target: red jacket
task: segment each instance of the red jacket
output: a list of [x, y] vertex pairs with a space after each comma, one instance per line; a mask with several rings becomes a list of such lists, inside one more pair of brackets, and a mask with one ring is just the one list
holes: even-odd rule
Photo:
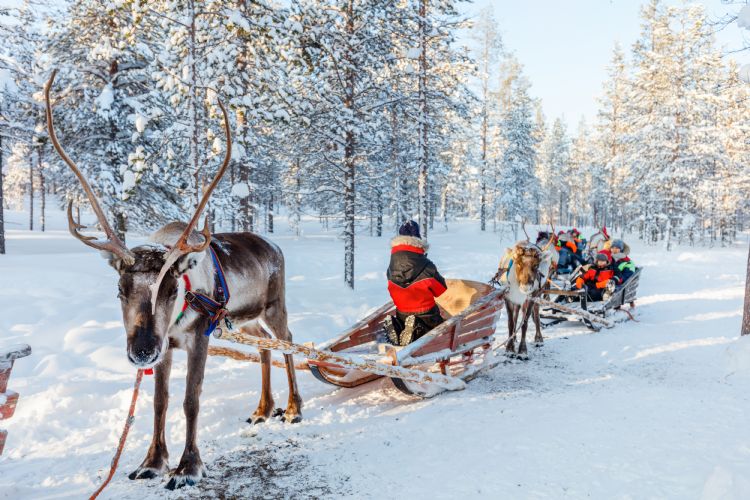
[[392, 241], [391, 258], [390, 264], [387, 272], [389, 293], [398, 311], [410, 314], [417, 314], [429, 311], [436, 306], [435, 298], [443, 294], [447, 288], [444, 278], [440, 275], [435, 266], [426, 256], [427, 245], [425, 241], [415, 237], [399, 236]]
[[605, 288], [608, 281], [615, 278], [615, 271], [610, 267], [608, 267], [601, 269], [592, 266], [589, 270], [576, 280], [576, 287], [580, 289], [585, 284], [594, 284], [598, 288]]

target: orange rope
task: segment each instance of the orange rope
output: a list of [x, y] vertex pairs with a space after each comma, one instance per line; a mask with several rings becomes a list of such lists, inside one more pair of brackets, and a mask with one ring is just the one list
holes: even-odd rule
[[120, 457], [124, 447], [129, 430], [134, 420], [134, 413], [140, 385], [143, 377], [144, 370], [138, 369], [133, 391], [133, 394], [127, 419], [120, 438], [118, 447], [112, 460], [109, 474], [101, 486], [90, 496], [90, 500], [96, 499], [109, 483], [114, 475], [116, 471]]

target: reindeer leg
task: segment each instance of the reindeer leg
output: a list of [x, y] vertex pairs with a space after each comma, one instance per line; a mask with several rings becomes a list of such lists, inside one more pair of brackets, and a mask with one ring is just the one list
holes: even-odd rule
[[535, 343], [537, 347], [541, 347], [544, 341], [543, 336], [541, 331], [540, 312], [540, 307], [538, 303], [535, 303], [533, 312], [534, 320], [536, 327]]
[[508, 341], [506, 345], [506, 353], [515, 353], [515, 341], [513, 337], [515, 326], [515, 310], [516, 306], [510, 302], [506, 300], [506, 307], [508, 318]]
[[199, 400], [202, 389], [209, 338], [200, 332], [196, 332], [195, 344], [188, 351], [188, 361], [185, 398], [183, 404], [184, 411], [186, 418], [186, 439], [185, 448], [178, 466], [167, 485], [167, 489], [173, 490], [187, 485], [192, 486], [206, 476], [205, 468], [202, 462], [197, 444], [197, 424], [200, 405]]
[[[284, 354], [289, 388], [288, 406], [284, 413], [284, 420], [289, 423], [296, 423], [302, 420], [301, 412], [302, 404], [302, 400], [297, 387], [296, 376], [292, 354]], [[292, 335], [288, 328], [287, 319], [287, 313], [283, 298], [268, 306], [264, 314], [264, 318], [266, 323], [276, 337], [282, 340], [292, 342]]]
[[260, 350], [262, 378], [262, 384], [261, 397], [257, 408], [247, 420], [247, 422], [253, 425], [263, 423], [271, 417], [274, 409], [274, 401], [271, 389], [271, 350]]
[[526, 335], [528, 327], [529, 318], [533, 309], [528, 300], [523, 305], [522, 317], [521, 332], [522, 332], [521, 339], [519, 345], [518, 354], [520, 358], [524, 359], [528, 359], [527, 350], [526, 339]]
[[169, 395], [169, 379], [172, 362], [172, 348], [168, 348], [162, 360], [155, 368], [154, 420], [154, 430], [151, 444], [145, 458], [139, 467], [128, 476], [130, 480], [141, 479], [151, 479], [164, 474], [168, 472], [168, 452], [165, 437], [165, 426]]
[[301, 422], [302, 418], [301, 410], [302, 408], [302, 400], [298, 390], [296, 379], [296, 375], [293, 358], [293, 354], [285, 354], [286, 368], [288, 380], [289, 388], [288, 406], [284, 414], [285, 421], [289, 423], [296, 423]]

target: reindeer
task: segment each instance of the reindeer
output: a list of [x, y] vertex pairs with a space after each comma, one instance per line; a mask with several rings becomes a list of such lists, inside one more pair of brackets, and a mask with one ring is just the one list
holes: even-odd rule
[[540, 346], [543, 342], [539, 312], [539, 305], [531, 300], [541, 294], [545, 288], [553, 267], [556, 265], [557, 256], [553, 246], [554, 238], [549, 238], [543, 247], [531, 243], [524, 222], [522, 226], [527, 239], [519, 241], [508, 252], [501, 263], [496, 277], [505, 276], [510, 290], [504, 299], [508, 316], [508, 324], [509, 338], [505, 348], [508, 353], [515, 353], [515, 337], [518, 319], [522, 311], [521, 334], [518, 350], [519, 357], [527, 358], [526, 334], [530, 317], [532, 313], [536, 327], [535, 343]]
[[[104, 242], [80, 233], [83, 227], [72, 219], [72, 200], [66, 208], [70, 233], [85, 244], [104, 253], [119, 276], [118, 288], [127, 340], [127, 357], [132, 364], [141, 369], [155, 367], [154, 428], [151, 444], [141, 465], [129, 475], [130, 479], [150, 479], [169, 472], [165, 427], [173, 349], [179, 348], [187, 351], [187, 377], [183, 407], [187, 422], [185, 446], [181, 458], [166, 487], [172, 489], [195, 484], [206, 474], [196, 441], [199, 404], [209, 343], [208, 333], [223, 321], [229, 326], [228, 318], [243, 332], [266, 337], [270, 334], [287, 341], [293, 340], [286, 320], [284, 255], [276, 245], [253, 233], [236, 233], [210, 234], [207, 216], [201, 233], [194, 230], [211, 194], [227, 169], [231, 155], [231, 136], [227, 111], [219, 100], [227, 142], [223, 162], [213, 180], [204, 193], [189, 223], [171, 222], [152, 235], [153, 244], [128, 249], [110, 226], [89, 183], [61, 146], [55, 133], [49, 94], [56, 75], [54, 70], [44, 89], [49, 137], [60, 156], [77, 177], [107, 238]], [[259, 405], [247, 420], [253, 425], [271, 418], [274, 407], [270, 381], [271, 353], [267, 350], [261, 350], [262, 387]], [[287, 423], [301, 422], [302, 401], [298, 391], [292, 354], [285, 354], [289, 393], [288, 406], [282, 417]], [[215, 299], [214, 307], [202, 308], [196, 296]], [[190, 304], [183, 312], [183, 304]]]

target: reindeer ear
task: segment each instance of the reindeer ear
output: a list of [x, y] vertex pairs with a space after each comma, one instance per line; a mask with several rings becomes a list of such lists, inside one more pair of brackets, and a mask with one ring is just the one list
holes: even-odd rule
[[170, 271], [176, 277], [181, 276], [198, 265], [205, 257], [205, 252], [196, 252], [187, 254], [179, 258], [172, 267]]
[[116, 270], [118, 274], [122, 274], [126, 266], [126, 265], [121, 257], [111, 252], [106, 251], [102, 251], [101, 254], [103, 258], [107, 259], [108, 263], [112, 268]]

